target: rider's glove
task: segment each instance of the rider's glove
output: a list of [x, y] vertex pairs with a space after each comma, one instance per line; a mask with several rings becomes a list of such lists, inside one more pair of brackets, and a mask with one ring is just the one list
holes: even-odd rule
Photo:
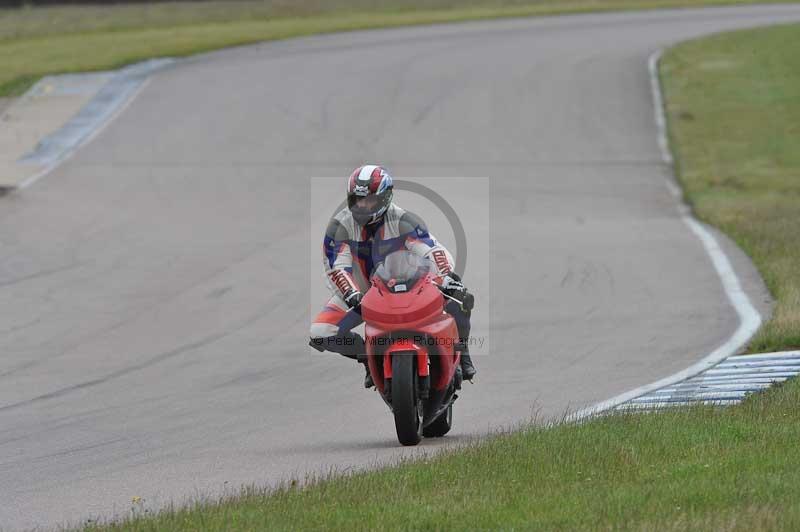
[[450, 273], [442, 276], [441, 286], [449, 293], [455, 294], [458, 293], [466, 292], [466, 289], [461, 281], [459, 276], [454, 273]]
[[356, 309], [360, 308], [361, 303], [363, 296], [361, 292], [356, 290], [352, 290], [344, 295], [343, 299], [350, 309]]
[[457, 299], [462, 302], [462, 309], [468, 311], [474, 307], [474, 296], [468, 292], [466, 288], [461, 281], [459, 276], [452, 272], [442, 277], [441, 286], [448, 295]]

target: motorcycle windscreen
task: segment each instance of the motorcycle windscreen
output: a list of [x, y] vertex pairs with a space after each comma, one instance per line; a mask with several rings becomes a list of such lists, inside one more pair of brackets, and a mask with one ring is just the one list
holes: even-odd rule
[[414, 254], [406, 250], [400, 250], [389, 254], [385, 258], [383, 262], [379, 264], [375, 271], [374, 275], [383, 280], [387, 287], [394, 293], [398, 293], [410, 291], [419, 280], [425, 278], [428, 274], [436, 271], [432, 262], [427, 259]]

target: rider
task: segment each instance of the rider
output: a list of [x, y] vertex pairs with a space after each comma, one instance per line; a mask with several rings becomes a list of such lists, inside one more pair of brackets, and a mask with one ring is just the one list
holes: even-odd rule
[[[364, 338], [350, 330], [363, 321], [360, 315], [360, 303], [367, 286], [366, 281], [380, 262], [391, 252], [403, 249], [430, 260], [435, 268], [441, 285], [448, 294], [463, 301], [468, 292], [453, 269], [452, 256], [428, 231], [424, 223], [418, 216], [401, 208], [392, 202], [393, 192], [393, 179], [384, 168], [374, 165], [366, 165], [356, 169], [349, 178], [347, 185], [347, 206], [334, 216], [328, 225], [323, 244], [323, 260], [329, 289], [334, 293], [311, 325], [311, 346], [320, 351], [329, 350], [360, 361], [366, 366]], [[463, 377], [469, 381], [476, 375], [468, 350], [471, 311], [451, 300], [444, 309], [455, 318], [462, 347], [461, 366]], [[366, 367], [365, 387], [369, 388], [374, 384]], [[348, 314], [351, 309], [357, 310]]]

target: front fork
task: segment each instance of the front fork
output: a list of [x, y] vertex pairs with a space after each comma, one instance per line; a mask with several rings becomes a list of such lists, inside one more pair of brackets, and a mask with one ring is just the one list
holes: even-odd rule
[[392, 356], [416, 356], [416, 364], [418, 379], [418, 397], [422, 399], [428, 399], [430, 391], [430, 362], [427, 348], [416, 344], [410, 339], [405, 338], [396, 340], [384, 353], [383, 358], [383, 371], [385, 382], [385, 395], [391, 398], [392, 360]]

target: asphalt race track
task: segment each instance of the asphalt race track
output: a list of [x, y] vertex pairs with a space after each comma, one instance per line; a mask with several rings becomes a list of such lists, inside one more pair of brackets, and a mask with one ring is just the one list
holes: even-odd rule
[[[599, 401], [685, 368], [725, 341], [739, 324], [703, 246], [682, 221], [665, 181], [672, 173], [659, 156], [647, 67], [649, 53], [681, 40], [723, 30], [800, 19], [800, 5], [573, 16], [472, 23], [321, 36], [226, 50], [181, 61], [157, 74], [127, 110], [76, 155], [32, 187], [0, 198], [0, 529], [19, 529], [129, 513], [132, 496], [143, 497], [147, 508], [233, 491], [244, 484], [266, 485], [304, 473], [372, 466], [405, 454], [435, 449], [540, 415], [548, 418]], [[339, 356], [312, 356], [307, 344], [311, 267], [322, 290], [320, 259], [309, 257], [310, 221], [308, 176], [343, 176], [365, 160], [384, 163], [396, 177], [458, 176], [491, 178], [492, 284], [478, 299], [477, 322], [492, 333], [491, 355], [477, 357], [479, 376], [456, 403], [455, 430], [444, 440], [424, 442], [419, 449], [399, 449], [389, 411], [376, 395], [361, 388], [362, 370]], [[767, 308], [759, 279], [737, 249], [728, 251], [755, 305]], [[446, 197], [463, 218], [475, 198], [456, 187]]]

